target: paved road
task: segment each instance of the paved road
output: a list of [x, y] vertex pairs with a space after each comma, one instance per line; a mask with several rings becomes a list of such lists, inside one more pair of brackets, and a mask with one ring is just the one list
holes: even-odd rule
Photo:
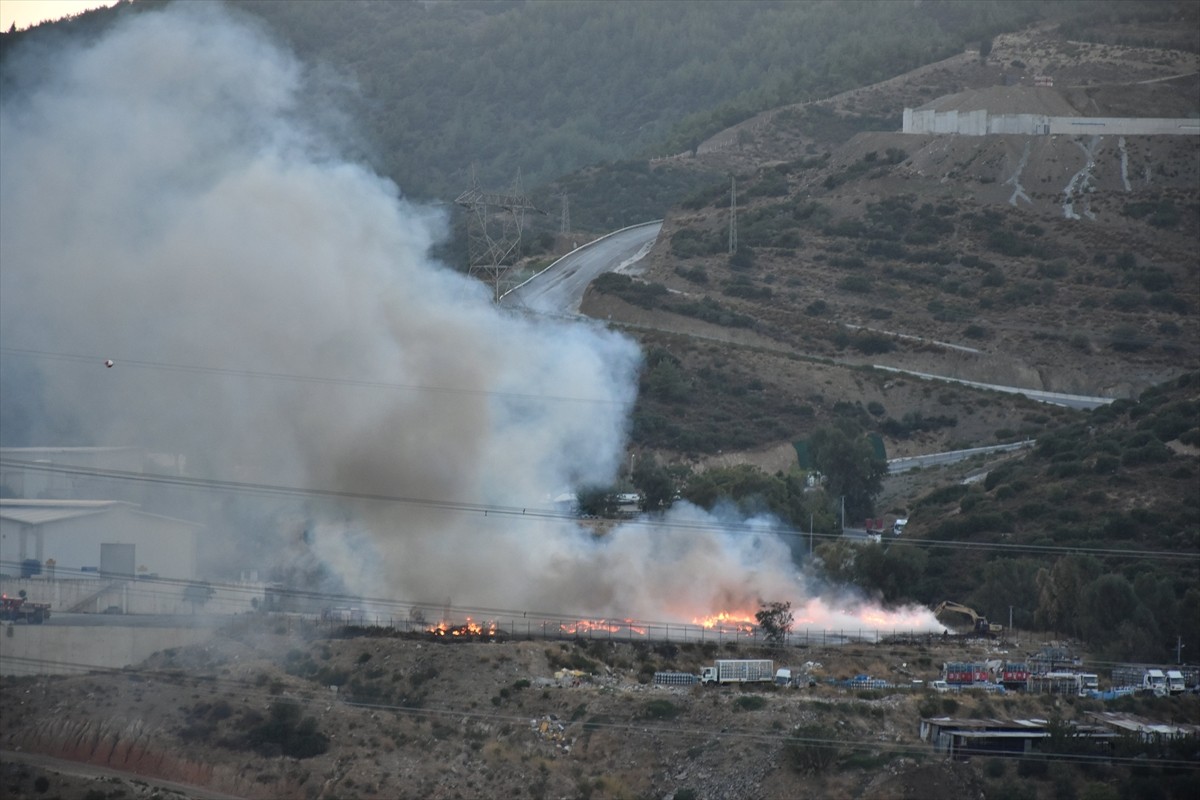
[[1017, 450], [1031, 447], [1035, 444], [1035, 440], [1026, 440], [1020, 442], [936, 453], [902, 458], [890, 459], [888, 463], [888, 473], [893, 474], [901, 473], [912, 469], [953, 463], [964, 460], [976, 455]]
[[927, 379], [955, 383], [999, 392], [1021, 394], [1032, 400], [1078, 409], [1092, 409], [1115, 402], [1113, 398], [1076, 395], [985, 383], [924, 373], [880, 365], [871, 365], [876, 369], [907, 374]]
[[662, 227], [662, 221], [658, 220], [624, 229], [588, 243], [560, 259], [532, 278], [504, 295], [501, 299], [502, 305], [551, 314], [574, 314], [578, 312], [586, 288], [599, 274], [618, 270], [635, 262], [648, 253]]

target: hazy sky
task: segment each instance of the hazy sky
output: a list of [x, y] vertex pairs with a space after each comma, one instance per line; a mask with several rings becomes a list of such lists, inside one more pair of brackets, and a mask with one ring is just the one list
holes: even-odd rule
[[19, 30], [48, 20], [56, 20], [101, 6], [110, 6], [115, 4], [118, 0], [0, 0], [0, 29], [7, 32], [14, 23]]

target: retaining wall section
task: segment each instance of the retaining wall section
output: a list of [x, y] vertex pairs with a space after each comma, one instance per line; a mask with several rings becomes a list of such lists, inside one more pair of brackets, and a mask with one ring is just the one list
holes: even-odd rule
[[204, 642], [214, 634], [211, 627], [153, 627], [105, 625], [97, 626], [36, 625], [7, 622], [0, 625], [0, 675], [41, 675], [86, 673], [92, 669], [118, 669], [139, 663], [157, 651]]
[[962, 112], [955, 110], [941, 112], [905, 108], [902, 133], [921, 134], [953, 134], [973, 136], [1004, 134], [1033, 135], [1200, 135], [1200, 118], [1148, 118], [1062, 117], [1033, 114], [990, 114], [985, 110]]

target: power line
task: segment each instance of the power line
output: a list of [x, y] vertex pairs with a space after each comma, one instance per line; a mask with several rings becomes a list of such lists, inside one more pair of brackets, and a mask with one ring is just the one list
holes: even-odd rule
[[620, 401], [598, 398], [507, 392], [492, 390], [446, 387], [346, 378], [334, 378], [321, 376], [181, 364], [120, 358], [112, 359], [112, 354], [106, 356], [66, 353], [6, 347], [0, 347], [0, 353], [97, 365], [103, 364], [106, 360], [113, 360], [116, 368], [137, 368], [199, 374], [224, 375], [281, 381], [384, 389], [456, 395], [510, 398], [524, 400], [550, 401], [610, 405], [621, 405]]
[[[271, 484], [61, 465], [7, 458], [2, 458], [0, 467], [113, 480], [129, 481], [204, 490], [279, 496], [309, 497], [405, 504], [456, 513], [515, 518], [572, 521], [579, 520], [574, 514], [545, 507], [527, 506], [512, 506], [410, 497], [399, 495], [301, 487]], [[1088, 546], [998, 542], [949, 541], [909, 538], [902, 541], [891, 542], [893, 546], [913, 546], [970, 551], [992, 551], [1049, 555], [1067, 555], [1076, 554], [1108, 557], [1186, 561], [1200, 560], [1200, 552], [1142, 550]], [[800, 541], [810, 536], [808, 532], [794, 531], [780, 524], [771, 525], [751, 522], [687, 522], [676, 520], [638, 518], [622, 521], [621, 525], [646, 528], [652, 531], [683, 530], [740, 535], [773, 536]], [[845, 540], [839, 532], [810, 534], [827, 541]]]

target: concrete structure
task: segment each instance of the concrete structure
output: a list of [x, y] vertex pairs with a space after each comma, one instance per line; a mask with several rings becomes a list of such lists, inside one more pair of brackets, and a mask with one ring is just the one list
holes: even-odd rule
[[176, 621], [167, 626], [131, 625], [88, 626], [3, 624], [0, 628], [0, 675], [81, 674], [97, 669], [119, 669], [128, 665], [136, 665], [157, 651], [201, 643], [212, 637], [213, 627], [206, 625], [187, 626]]
[[[968, 758], [973, 755], [1004, 755], [1021, 757], [1037, 751], [1042, 741], [1050, 738], [1049, 721], [1044, 719], [1019, 719], [1013, 720], [933, 718], [920, 720], [920, 738], [933, 745], [936, 752], [954, 758]], [[1072, 725], [1074, 735], [1091, 740], [1107, 741], [1116, 737], [1115, 733], [1098, 725]]]
[[1163, 722], [1123, 712], [1103, 711], [1105, 712], [1088, 712], [1087, 716], [1097, 723], [1124, 734], [1133, 734], [1144, 740], [1181, 738], [1191, 736], [1200, 736], [1200, 724]]
[[40, 574], [47, 578], [130, 578], [140, 575], [157, 575], [178, 580], [191, 580], [196, 577], [198, 524], [142, 512], [130, 503], [101, 500], [40, 500], [4, 499], [0, 502], [0, 573], [12, 577]]
[[1200, 135], [1200, 118], [1129, 118], [1054, 116], [1038, 114], [991, 114], [983, 109], [967, 111], [905, 108], [903, 115], [902, 132], [908, 134], [950, 134], [977, 136], [1005, 134], [1028, 135], [1123, 135], [1127, 136]]
[[[139, 474], [145, 470], [146, 454], [139, 447], [35, 447], [31, 448], [0, 448], [0, 483], [11, 496], [34, 499], [112, 499], [133, 500], [129, 493], [141, 491], [141, 487], [126, 487], [121, 483], [91, 473], [102, 471]], [[126, 494], [118, 494], [123, 488]]]
[[200, 584], [204, 589], [197, 589], [195, 582], [151, 578], [125, 579], [109, 579], [103, 578], [56, 580], [40, 576], [24, 579], [0, 577], [0, 591], [11, 597], [24, 590], [31, 602], [49, 603], [54, 620], [67, 613], [119, 613], [129, 615], [240, 614], [267, 608], [267, 597], [272, 585], [257, 580]]

